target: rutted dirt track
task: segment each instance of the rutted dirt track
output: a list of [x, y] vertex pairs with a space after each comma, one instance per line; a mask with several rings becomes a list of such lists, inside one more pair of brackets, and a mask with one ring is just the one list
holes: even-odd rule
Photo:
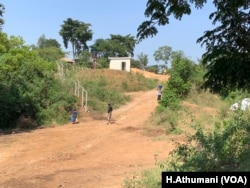
[[[158, 159], [166, 158], [169, 153], [174, 147], [171, 141], [155, 139], [144, 134], [143, 126], [157, 105], [156, 94], [156, 90], [151, 91], [130, 93], [133, 99], [130, 103], [118, 109], [114, 109], [113, 114], [113, 120], [110, 126], [106, 124], [106, 119], [100, 120], [94, 120], [85, 114], [79, 119], [80, 123], [75, 125], [69, 124], [62, 126], [56, 126], [52, 128], [39, 129], [29, 132], [0, 136], [0, 188], [52, 188], [57, 187], [80, 188], [121, 188], [125, 177], [131, 177], [134, 173], [146, 168], [154, 166], [155, 162], [154, 155], [158, 153]], [[166, 76], [155, 75], [159, 79], [167, 80]]]

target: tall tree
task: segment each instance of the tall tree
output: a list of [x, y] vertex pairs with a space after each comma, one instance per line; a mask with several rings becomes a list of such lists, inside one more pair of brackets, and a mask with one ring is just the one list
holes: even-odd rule
[[37, 44], [37, 46], [33, 46], [32, 49], [37, 51], [39, 56], [45, 60], [48, 61], [55, 61], [65, 56], [65, 54], [62, 50], [60, 46], [61, 46], [57, 41], [56, 39], [46, 39], [45, 35], [44, 34], [40, 37], [39, 38]]
[[38, 48], [42, 48], [41, 49], [46, 47], [50, 47], [61, 48], [61, 46], [57, 40], [55, 39], [46, 39], [45, 35], [44, 34], [40, 37], [39, 38], [37, 44]]
[[167, 64], [171, 57], [172, 53], [172, 48], [168, 46], [164, 46], [160, 47], [155, 51], [153, 55], [156, 62], [157, 61], [159, 65], [159, 61], [163, 61], [167, 66]]
[[142, 53], [141, 53], [137, 56], [138, 58], [138, 60], [142, 68], [145, 69], [146, 65], [147, 67], [148, 61], [148, 56], [146, 54]]
[[4, 5], [0, 3], [0, 32], [2, 30], [2, 26], [4, 23], [4, 21], [2, 17], [3, 17], [3, 14], [5, 9]]
[[[210, 88], [210, 91], [219, 92], [223, 92], [223, 90], [243, 89], [249, 89], [250, 77], [249, 78], [250, 70], [250, 4], [249, 0], [240, 0], [234, 1], [230, 0], [214, 0], [213, 3], [217, 10], [211, 13], [209, 17], [217, 26], [214, 30], [206, 31], [204, 35], [196, 41], [202, 45], [206, 45], [206, 51], [203, 55], [202, 61], [204, 65], [207, 65], [208, 72], [205, 76], [204, 88]], [[181, 20], [184, 14], [191, 15], [191, 4], [194, 4], [197, 9], [202, 8], [207, 1], [205, 0], [183, 0], [179, 1], [173, 0], [148, 0], [144, 16], [149, 17], [149, 20], [143, 22], [138, 28], [137, 36], [139, 41], [156, 35], [158, 32], [156, 25], [163, 26], [169, 23], [169, 17], [172, 16], [176, 19]]]
[[100, 57], [104, 57], [115, 56], [120, 57], [133, 56], [134, 54], [134, 49], [136, 42], [136, 38], [130, 35], [123, 36], [119, 35], [112, 35], [111, 33], [110, 38], [106, 39], [97, 39], [93, 45], [91, 46], [91, 50], [95, 52], [97, 52]]
[[93, 33], [91, 29], [88, 28], [92, 25], [91, 24], [82, 22], [77, 20], [74, 20], [70, 18], [69, 18], [61, 25], [61, 29], [59, 33], [62, 36], [65, 48], [67, 49], [68, 47], [68, 43], [70, 42], [72, 46], [72, 50], [73, 56], [74, 59], [78, 58], [78, 57], [80, 53], [88, 48], [87, 42], [92, 40]]
[[241, 0], [237, 1], [228, 1], [224, 0], [222, 1], [214, 1], [217, 11], [211, 14], [209, 18], [213, 19], [213, 23], [221, 22], [221, 24], [212, 31], [206, 31], [204, 35], [197, 40], [201, 44], [206, 46], [206, 51], [203, 55], [202, 63], [207, 66], [207, 72], [205, 75], [205, 82], [203, 85], [204, 88], [210, 88], [211, 91], [227, 95], [232, 90], [240, 89], [249, 90], [250, 88], [250, 15], [250, 1], [245, 1]]

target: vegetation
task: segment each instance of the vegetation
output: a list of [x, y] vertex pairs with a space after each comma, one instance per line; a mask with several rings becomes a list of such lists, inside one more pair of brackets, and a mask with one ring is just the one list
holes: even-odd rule
[[[213, 3], [217, 10], [211, 13], [209, 17], [216, 26], [216, 28], [210, 31], [205, 31], [203, 36], [197, 39], [197, 42], [206, 46], [206, 51], [203, 55], [202, 62], [207, 67], [207, 72], [204, 76], [205, 80], [202, 88], [208, 89], [210, 91], [226, 95], [230, 93], [230, 91], [240, 89], [249, 90], [250, 77], [249, 76], [250, 68], [249, 64], [250, 60], [250, 31], [249, 29], [250, 13], [249, 9], [250, 5], [248, 0], [231, 1], [225, 0], [214, 0]], [[203, 7], [207, 1], [203, 0], [172, 1], [148, 0], [144, 16], [149, 17], [149, 20], [143, 22], [138, 28], [138, 32], [137, 36], [140, 41], [146, 38], [156, 35], [158, 31], [155, 25], [163, 26], [169, 23], [169, 17], [172, 16], [176, 19], [182, 20], [183, 15], [191, 15], [191, 5], [193, 4], [198, 9]]]
[[172, 58], [172, 66], [170, 70], [171, 77], [170, 77], [165, 86], [163, 91], [163, 95], [162, 99], [159, 103], [164, 107], [170, 107], [171, 109], [175, 108], [179, 101], [187, 96], [191, 88], [192, 84], [192, 77], [195, 71], [195, 63], [190, 60], [186, 57], [185, 57], [183, 52], [179, 51], [180, 52], [172, 52], [168, 55]]
[[[174, 134], [181, 134], [185, 135], [186, 139], [183, 143], [176, 142], [176, 148], [172, 151], [167, 159], [159, 162], [156, 155], [156, 164], [155, 168], [143, 170], [141, 173], [137, 173], [132, 177], [126, 177], [124, 181], [124, 187], [129, 187], [138, 188], [145, 187], [150, 188], [161, 187], [161, 171], [190, 172], [200, 172], [204, 171], [208, 172], [239, 171], [250, 171], [250, 160], [249, 162], [250, 152], [249, 148], [250, 140], [250, 126], [249, 121], [250, 115], [249, 111], [241, 111], [231, 112], [229, 109], [229, 103], [239, 97], [243, 98], [250, 95], [248, 92], [231, 92], [227, 98], [217, 96], [203, 90], [199, 87], [201, 83], [202, 78], [205, 73], [205, 69], [202, 64], [196, 65], [185, 57], [182, 52], [173, 52], [172, 57], [172, 66], [169, 72], [171, 75], [170, 79], [165, 83], [163, 93], [162, 100], [156, 110], [150, 121], [151, 126], [153, 124], [165, 129], [166, 136]], [[199, 117], [195, 117], [189, 104], [196, 105], [197, 111], [201, 110], [205, 107], [211, 107], [217, 110], [217, 116], [212, 116], [205, 112]]]
[[[234, 1], [220, 0], [212, 1], [218, 10], [209, 15], [213, 22], [218, 24], [214, 30], [208, 31], [196, 41], [206, 46], [206, 51], [203, 55], [201, 62], [197, 65], [189, 59], [180, 51], [173, 52], [171, 47], [165, 46], [159, 48], [154, 55], [156, 61], [162, 61], [166, 64], [171, 60], [171, 67], [168, 71], [171, 77], [164, 85], [163, 95], [158, 107], [152, 117], [151, 123], [165, 129], [166, 134], [176, 134], [189, 133], [187, 143], [177, 145], [176, 149], [172, 152], [170, 157], [164, 161], [156, 161], [156, 168], [143, 171], [141, 175], [125, 180], [125, 187], [160, 187], [161, 171], [250, 171], [249, 130], [249, 112], [238, 111], [234, 112], [228, 111], [228, 103], [241, 98], [249, 96], [250, 49], [249, 32], [249, 2], [245, 0]], [[43, 36], [39, 38], [37, 46], [30, 47], [25, 45], [22, 38], [13, 36], [9, 37], [4, 33], [0, 32], [0, 107], [0, 114], [2, 118], [0, 129], [23, 127], [27, 128], [50, 124], [54, 121], [61, 123], [68, 121], [68, 114], [74, 106], [79, 105], [79, 101], [72, 93], [72, 81], [77, 80], [84, 86], [90, 96], [88, 105], [92, 111], [104, 112], [108, 102], [116, 108], [130, 100], [125, 92], [151, 89], [155, 87], [156, 81], [147, 79], [140, 74], [134, 75], [124, 72], [102, 69], [107, 67], [107, 56], [134, 56], [133, 52], [136, 42], [135, 38], [131, 36], [111, 35], [110, 39], [98, 39], [91, 48], [90, 52], [87, 42], [92, 39], [92, 32], [89, 28], [90, 24], [68, 18], [62, 26], [60, 33], [67, 49], [69, 41], [72, 45], [74, 59], [78, 57], [82, 69], [76, 66], [69, 66], [65, 75], [66, 80], [59, 80], [56, 73], [57, 69], [56, 61], [63, 53], [58, 42], [53, 39], [47, 39]], [[147, 7], [145, 14], [151, 20], [143, 22], [139, 27], [137, 37], [141, 40], [158, 33], [155, 24], [164, 25], [169, 24], [169, 18], [172, 14], [176, 19], [181, 19], [183, 15], [191, 13], [191, 3], [197, 8], [202, 8], [207, 1], [203, 0], [177, 1], [166, 1], [148, 0]], [[203, 106], [216, 107], [219, 111], [215, 120], [209, 116], [199, 118], [211, 118], [207, 121], [194, 118], [192, 113], [188, 109], [188, 102]], [[148, 57], [143, 53], [138, 56], [139, 60], [131, 64], [136, 67], [142, 67], [153, 72], [159, 71], [156, 66], [146, 67]], [[88, 69], [90, 56], [98, 59], [99, 69]], [[0, 29], [5, 21], [1, 18], [4, 12], [4, 6], [0, 3]], [[218, 97], [201, 89], [206, 89], [219, 94]]]
[[[33, 50], [29, 47], [24, 45], [22, 38], [12, 36], [9, 39], [5, 33], [1, 33], [0, 38], [2, 42], [0, 54], [0, 81], [1, 79], [0, 92], [1, 96], [0, 103], [1, 107], [0, 112], [2, 119], [0, 129], [19, 128], [34, 128], [43, 125], [49, 125], [53, 122], [62, 123], [68, 122], [68, 118], [71, 111], [76, 105], [81, 106], [73, 94], [72, 88], [73, 80], [77, 78], [89, 93], [89, 101], [88, 105], [92, 111], [105, 112], [107, 103], [112, 103], [115, 108], [129, 101], [129, 99], [124, 93], [130, 91], [148, 90], [154, 88], [156, 84], [156, 80], [150, 80], [139, 74], [133, 75], [127, 72], [120, 73], [120, 71], [100, 69], [79, 69], [75, 66], [65, 64], [65, 80], [58, 80], [56, 74], [57, 70], [57, 66], [55, 62], [45, 60], [38, 55], [37, 49]], [[117, 82], [114, 77], [118, 78], [120, 74], [122, 82]]]
[[155, 61], [157, 61], [159, 65], [159, 61], [162, 61], [167, 65], [171, 57], [172, 52], [172, 48], [168, 46], [161, 46], [163, 47], [159, 47], [154, 53], [154, 57]]
[[3, 17], [3, 14], [5, 9], [4, 5], [0, 3], [0, 32], [2, 28], [2, 26], [4, 23], [4, 21], [2, 17]]
[[33, 45], [31, 46], [33, 51], [34, 50], [37, 51], [39, 56], [43, 59], [47, 61], [54, 62], [59, 59], [65, 56], [65, 54], [61, 49], [61, 45], [54, 39], [46, 39], [45, 35], [43, 35], [38, 39], [37, 46]]
[[134, 50], [136, 42], [136, 40], [133, 36], [129, 35], [124, 36], [118, 35], [112, 35], [111, 33], [110, 38], [111, 39], [97, 39], [93, 45], [91, 47], [92, 51], [98, 53], [99, 57], [121, 57], [134, 56]]
[[90, 111], [95, 112], [106, 112], [107, 103], [111, 103], [114, 108], [117, 108], [122, 105], [128, 102], [130, 99], [126, 94], [127, 92], [149, 90], [154, 88], [157, 83], [157, 80], [147, 79], [143, 75], [138, 73], [134, 74], [127, 72], [122, 72], [118, 70], [102, 69], [83, 69], [80, 71], [67, 71], [67, 81], [68, 87], [72, 87], [73, 80], [79, 80], [81, 84], [88, 92], [88, 96], [92, 96], [88, 100], [88, 107]]
[[62, 36], [65, 48], [67, 49], [68, 47], [68, 43], [70, 42], [72, 46], [73, 55], [73, 59], [74, 59], [78, 58], [79, 54], [85, 50], [89, 49], [88, 48], [87, 42], [93, 39], [92, 38], [93, 33], [91, 29], [88, 28], [92, 25], [91, 24], [82, 22], [77, 20], [74, 20], [70, 18], [69, 18], [63, 22], [65, 23], [61, 25], [61, 29], [59, 33]]
[[5, 33], [0, 33], [1, 46], [0, 51], [0, 84], [0, 93], [1, 97], [0, 102], [1, 107], [0, 112], [2, 119], [0, 125], [0, 129], [13, 128], [25, 124], [25, 127], [29, 128], [48, 124], [54, 121], [62, 123], [66, 121], [67, 114], [76, 101], [75, 98], [70, 95], [65, 88], [55, 77], [56, 66], [55, 63], [46, 61], [38, 56], [36, 52], [31, 50], [28, 46], [25, 46], [22, 38], [11, 36], [9, 39]]
[[137, 64], [139, 64], [141, 69], [145, 70], [146, 65], [147, 67], [148, 61], [148, 56], [146, 54], [142, 53], [141, 53], [137, 56], [138, 58], [139, 63]]

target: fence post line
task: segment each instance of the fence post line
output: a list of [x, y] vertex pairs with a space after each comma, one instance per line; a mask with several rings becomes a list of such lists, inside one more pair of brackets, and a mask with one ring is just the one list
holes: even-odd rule
[[[74, 95], [78, 97], [79, 99], [80, 97], [80, 89], [82, 89], [81, 94], [82, 102], [81, 106], [84, 107], [86, 112], [87, 112], [88, 98], [88, 94], [86, 89], [85, 91], [85, 88], [80, 85], [80, 81], [78, 80], [73, 80], [75, 86], [74, 91]], [[57, 67], [58, 73], [60, 77], [60, 79], [65, 79], [65, 75], [64, 71], [66, 71], [69, 69], [68, 65], [65, 65], [65, 70], [64, 69], [64, 65], [58, 62], [55, 63], [57, 63]], [[81, 71], [79, 70], [83, 70], [83, 68], [78, 66], [76, 70]], [[75, 69], [75, 67], [73, 66], [71, 66], [74, 71]], [[85, 103], [84, 101], [85, 98]]]
[[85, 111], [87, 111], [87, 107], [88, 103], [87, 105], [88, 98], [88, 94], [86, 90], [85, 91], [86, 96], [85, 101]]
[[81, 81], [77, 80], [78, 86], [78, 88], [77, 95], [79, 99], [80, 87], [80, 82]]
[[77, 93], [77, 83], [74, 79], [73, 81], [75, 84], [75, 86], [74, 95], [78, 94]]

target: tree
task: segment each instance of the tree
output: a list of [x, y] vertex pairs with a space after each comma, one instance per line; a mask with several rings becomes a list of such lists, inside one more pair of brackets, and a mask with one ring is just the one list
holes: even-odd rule
[[68, 121], [67, 115], [68, 113], [68, 107], [72, 105], [76, 100], [68, 91], [65, 91], [65, 85], [61, 84], [59, 80], [55, 76], [55, 74], [57, 67], [55, 63], [46, 61], [38, 56], [37, 52], [33, 50], [28, 46], [24, 45], [24, 40], [20, 37], [16, 37], [14, 36], [8, 37], [6, 33], [0, 32], [0, 78], [0, 117], [2, 117], [0, 124], [0, 129], [16, 127], [17, 124], [22, 122], [22, 120], [30, 120], [25, 122], [30, 124], [30, 126], [40, 125], [44, 125], [49, 122], [54, 121], [64, 120]]
[[157, 61], [159, 65], [159, 60], [160, 61], [163, 61], [167, 66], [167, 64], [171, 57], [172, 53], [172, 48], [168, 46], [161, 46], [163, 47], [159, 47], [158, 50], [155, 51], [153, 55], [155, 59], [155, 61]]
[[0, 31], [2, 30], [2, 26], [4, 23], [4, 21], [1, 17], [3, 17], [3, 14], [5, 9], [4, 5], [0, 3]]
[[62, 36], [65, 48], [66, 48], [67, 50], [69, 41], [72, 45], [73, 55], [73, 59], [76, 59], [81, 52], [87, 49], [88, 49], [87, 41], [91, 41], [93, 33], [91, 29], [88, 28], [92, 25], [91, 24], [82, 22], [77, 20], [74, 20], [70, 18], [69, 18], [61, 25], [61, 29], [59, 33]]
[[92, 44], [91, 49], [92, 53], [93, 51], [97, 53], [101, 57], [106, 57], [106, 58], [111, 56], [120, 57], [134, 56], [134, 53], [133, 53], [136, 42], [136, 38], [130, 35], [123, 36], [121, 35], [115, 35], [111, 34], [109, 39], [97, 39], [93, 45]]
[[[207, 67], [208, 72], [205, 76], [204, 88], [210, 88], [210, 91], [219, 92], [220, 94], [224, 90], [245, 89], [249, 89], [250, 77], [249, 78], [250, 68], [250, 31], [249, 27], [250, 19], [250, 13], [249, 9], [250, 5], [249, 0], [227, 1], [229, 0], [214, 0], [213, 4], [218, 9], [210, 14], [209, 18], [213, 20], [213, 23], [218, 25], [214, 30], [206, 31], [204, 35], [196, 41], [202, 45], [206, 45], [206, 52], [203, 54], [202, 61]], [[187, 0], [177, 1], [171, 0], [167, 1], [159, 0], [148, 0], [145, 12], [145, 16], [151, 18], [148, 20], [143, 22], [137, 29], [137, 36], [139, 41], [156, 35], [158, 32], [156, 25], [163, 26], [169, 23], [169, 17], [172, 16], [176, 19], [181, 20], [183, 15], [191, 15], [191, 4], [194, 4], [197, 9], [202, 8], [207, 1], [205, 0]]]
[[141, 53], [137, 56], [139, 61], [139, 62], [143, 69], [145, 69], [146, 65], [147, 67], [148, 61], [148, 56], [142, 53]]
[[61, 46], [57, 41], [56, 39], [46, 39], [45, 35], [44, 34], [40, 37], [39, 38], [37, 44], [37, 48], [36, 46], [32, 46], [32, 49], [37, 51], [39, 56], [45, 60], [50, 61], [55, 61], [65, 56], [65, 54], [62, 50], [60, 46]]
[[42, 48], [41, 49], [46, 47], [50, 47], [61, 48], [61, 46], [56, 39], [46, 39], [45, 35], [43, 34], [38, 40], [37, 44], [38, 48]]
[[108, 63], [108, 57], [122, 57], [133, 56], [134, 54], [134, 48], [137, 41], [136, 40], [134, 36], [128, 35], [124, 36], [120, 35], [115, 35], [111, 34], [110, 37], [111, 38], [103, 39], [97, 39], [93, 45], [91, 47], [91, 52], [95, 59], [97, 55], [98, 57], [98, 66], [101, 67], [105, 67], [107, 68], [109, 64]]
[[161, 105], [165, 107], [170, 106], [175, 107], [175, 105], [181, 100], [179, 99], [184, 99], [188, 94], [191, 88], [192, 84], [192, 79], [195, 73], [195, 63], [186, 57], [185, 58], [184, 52], [180, 51], [175, 51], [171, 53], [172, 59], [170, 73], [171, 77], [168, 80], [166, 86], [164, 86], [163, 95], [162, 99], [160, 103]]

